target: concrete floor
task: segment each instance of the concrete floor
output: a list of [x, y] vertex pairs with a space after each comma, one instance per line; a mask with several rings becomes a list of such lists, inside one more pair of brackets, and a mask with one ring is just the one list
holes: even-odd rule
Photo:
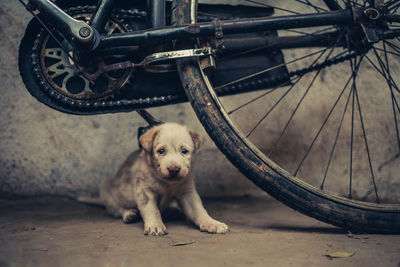
[[[304, 216], [271, 199], [255, 199], [249, 198], [209, 200], [205, 202], [205, 206], [214, 217], [227, 223], [232, 231], [225, 235], [215, 235], [199, 232], [194, 226], [170, 212], [166, 221], [169, 234], [163, 237], [144, 236], [141, 222], [129, 225], [123, 224], [121, 220], [109, 217], [103, 208], [81, 204], [71, 200], [50, 198], [35, 200], [0, 201], [0, 266], [192, 266], [369, 266], [400, 266], [400, 236], [386, 235], [351, 235], [342, 230]], [[332, 259], [324, 255], [334, 253], [339, 251], [355, 254], [350, 257]]]

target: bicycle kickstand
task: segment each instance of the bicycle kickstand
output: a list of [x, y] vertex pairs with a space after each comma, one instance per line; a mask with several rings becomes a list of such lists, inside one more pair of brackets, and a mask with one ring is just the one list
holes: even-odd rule
[[[143, 127], [139, 127], [137, 137], [139, 142], [139, 140], [140, 136], [147, 132], [147, 131], [153, 127], [161, 124], [164, 123], [164, 122], [155, 118], [148, 112], [144, 109], [137, 109], [136, 112], [150, 125]], [[139, 148], [142, 149], [140, 142], [139, 143]]]

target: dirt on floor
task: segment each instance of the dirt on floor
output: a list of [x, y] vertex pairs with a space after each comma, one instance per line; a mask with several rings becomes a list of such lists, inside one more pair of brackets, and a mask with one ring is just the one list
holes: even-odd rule
[[353, 234], [304, 216], [269, 198], [214, 199], [205, 201], [205, 206], [213, 217], [230, 225], [230, 232], [225, 235], [214, 235], [201, 232], [179, 215], [172, 212], [167, 213], [165, 220], [169, 235], [161, 237], [143, 236], [143, 222], [128, 225], [117, 219], [110, 217], [102, 207], [92, 206], [65, 199], [49, 198], [31, 200], [0, 200], [0, 266], [175, 266], [354, 266], [400, 266], [400, 236], [382, 235]]

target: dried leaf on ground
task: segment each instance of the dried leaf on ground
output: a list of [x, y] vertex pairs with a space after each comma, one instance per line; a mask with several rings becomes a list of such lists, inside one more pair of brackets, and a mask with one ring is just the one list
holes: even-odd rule
[[347, 233], [347, 237], [352, 238], [354, 237], [354, 234], [352, 232], [348, 231]]
[[180, 242], [176, 242], [172, 245], [175, 246], [183, 246], [192, 244], [196, 242], [196, 240], [191, 240], [189, 241]]
[[331, 259], [336, 258], [344, 258], [351, 257], [356, 254], [353, 252], [338, 251], [333, 253], [323, 255]]

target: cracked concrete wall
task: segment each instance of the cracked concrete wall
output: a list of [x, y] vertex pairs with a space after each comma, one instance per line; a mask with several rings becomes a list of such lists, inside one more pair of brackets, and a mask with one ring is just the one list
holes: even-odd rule
[[[78, 195], [96, 194], [99, 183], [105, 178], [114, 174], [127, 155], [137, 148], [137, 128], [146, 124], [135, 112], [90, 116], [77, 116], [60, 113], [45, 106], [29, 95], [19, 76], [17, 64], [18, 46], [30, 16], [16, 1], [6, 0], [0, 2], [0, 75], [1, 79], [0, 110], [0, 197], [47, 195], [58, 195], [74, 197]], [[360, 96], [363, 107], [376, 107], [365, 111], [366, 126], [376, 180], [381, 197], [392, 200], [400, 198], [399, 165], [398, 149], [394, 131], [391, 104], [380, 105], [388, 96], [385, 85], [376, 73], [369, 75], [372, 67], [365, 63], [361, 70], [368, 74], [359, 82]], [[315, 81], [316, 86], [304, 102], [271, 156], [273, 160], [293, 173], [338, 95], [338, 87], [342, 88], [349, 75], [349, 66], [342, 65], [323, 70]], [[173, 121], [185, 124], [201, 133], [205, 142], [199, 153], [196, 172], [198, 188], [202, 196], [219, 196], [260, 195], [265, 194], [245, 178], [228, 162], [206, 135], [188, 103], [150, 109], [152, 114], [164, 121]], [[299, 83], [299, 89], [290, 93], [292, 98], [283, 100], [282, 104], [273, 111], [268, 119], [250, 135], [250, 140], [267, 153], [273, 145], [294, 109], [299, 98], [303, 95], [312, 79], [310, 74]], [[338, 111], [332, 114], [327, 127], [321, 134], [297, 175], [316, 186], [320, 185], [342, 112]], [[346, 195], [348, 191], [349, 157], [350, 116], [348, 111], [344, 119], [343, 128], [332, 161], [336, 167], [330, 168], [325, 185], [326, 189]], [[287, 87], [278, 90], [233, 114], [232, 118], [244, 133], [248, 133], [256, 123], [282, 94]], [[366, 149], [357, 149], [353, 157], [353, 195], [365, 199], [374, 199]], [[229, 111], [264, 92], [252, 92], [244, 95], [222, 98], [223, 103]], [[355, 127], [354, 147], [362, 148], [364, 141], [361, 134], [361, 125], [356, 120]], [[287, 61], [304, 51], [284, 52]], [[349, 90], [338, 103], [338, 110], [343, 110]], [[392, 69], [397, 73], [400, 68], [397, 61]]]

